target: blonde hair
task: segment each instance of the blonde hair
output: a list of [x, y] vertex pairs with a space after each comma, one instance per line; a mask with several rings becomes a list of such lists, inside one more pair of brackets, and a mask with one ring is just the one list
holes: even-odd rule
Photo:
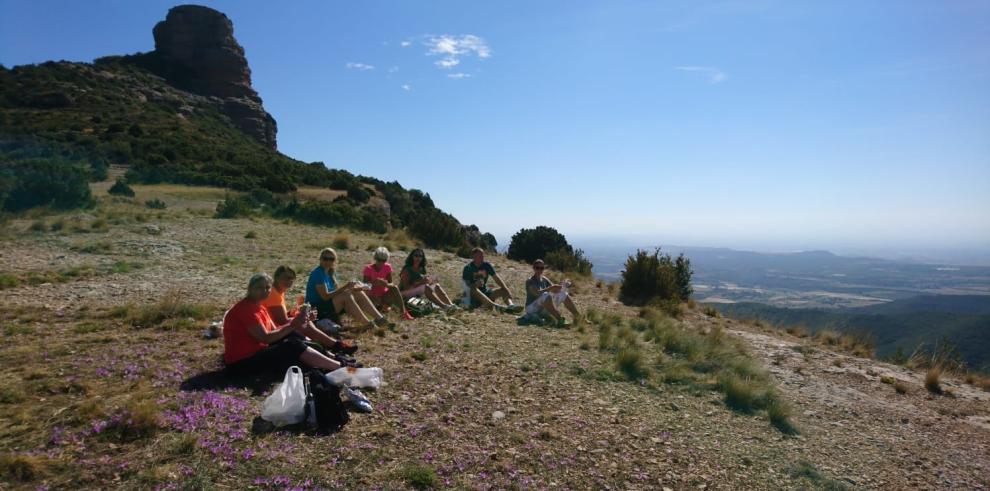
[[385, 247], [381, 246], [376, 248], [373, 253], [373, 257], [375, 261], [388, 261], [390, 257], [390, 251]]

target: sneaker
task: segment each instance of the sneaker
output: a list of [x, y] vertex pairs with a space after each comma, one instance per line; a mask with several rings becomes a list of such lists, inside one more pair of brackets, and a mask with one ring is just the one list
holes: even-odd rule
[[357, 412], [368, 414], [373, 412], [373, 408], [370, 402], [359, 390], [350, 388], [345, 386], [341, 390], [347, 400]]
[[506, 306], [504, 311], [508, 313], [514, 314], [518, 314], [524, 311], [524, 307], [520, 305], [513, 305]]
[[330, 348], [331, 352], [340, 353], [346, 355], [351, 355], [355, 353], [358, 349], [357, 344], [352, 340], [337, 340]]
[[408, 311], [404, 311], [402, 315], [402, 319], [408, 321], [415, 320], [415, 316], [414, 318]]

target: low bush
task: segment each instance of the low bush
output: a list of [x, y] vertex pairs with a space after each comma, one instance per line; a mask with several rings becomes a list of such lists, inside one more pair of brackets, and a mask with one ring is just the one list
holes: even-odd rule
[[80, 164], [69, 161], [54, 159], [24, 159], [26, 160], [5, 161], [0, 167], [0, 210], [12, 211], [16, 212], [39, 206], [50, 206], [56, 209], [68, 209], [92, 206], [93, 202], [88, 180], [88, 170]]
[[154, 209], [162, 210], [167, 208], [167, 204], [163, 201], [157, 198], [145, 201], [145, 205], [147, 208]]
[[593, 264], [584, 255], [583, 251], [579, 249], [575, 250], [567, 241], [565, 237], [554, 228], [546, 226], [538, 226], [531, 229], [522, 229], [512, 236], [507, 253], [507, 258], [531, 263], [537, 259], [542, 259], [551, 267], [562, 272], [571, 272], [582, 275], [590, 275]]
[[411, 464], [404, 467], [401, 471], [401, 476], [409, 486], [418, 490], [431, 489], [436, 487], [439, 483], [439, 479], [434, 469], [428, 466], [420, 464]]
[[135, 193], [125, 180], [119, 177], [112, 186], [108, 190], [108, 194], [117, 196], [134, 197]]
[[680, 302], [688, 300], [692, 292], [690, 281], [692, 273], [689, 260], [682, 255], [673, 260], [669, 254], [662, 254], [658, 248], [651, 254], [642, 250], [637, 250], [636, 254], [628, 257], [622, 275], [622, 281], [619, 292], [619, 299], [629, 305], [643, 305], [665, 301]]

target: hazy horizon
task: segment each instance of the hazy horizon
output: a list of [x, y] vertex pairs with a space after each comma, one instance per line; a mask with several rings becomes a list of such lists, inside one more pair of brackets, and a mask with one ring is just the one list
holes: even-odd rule
[[[580, 244], [580, 237], [665, 237], [664, 243], [769, 250], [887, 251], [891, 254], [990, 250], [990, 111], [990, 2], [836, 2], [809, 4], [777, 1], [552, 3], [505, 2], [494, 4], [391, 2], [387, 4], [300, 2], [287, 5], [260, 2], [202, 1], [228, 15], [250, 63], [254, 85], [279, 124], [279, 149], [288, 155], [428, 191], [440, 208], [505, 240], [518, 229], [549, 224]], [[176, 2], [4, 2], [0, 2], [0, 62], [6, 66], [63, 59], [80, 61], [153, 49], [152, 28]]]

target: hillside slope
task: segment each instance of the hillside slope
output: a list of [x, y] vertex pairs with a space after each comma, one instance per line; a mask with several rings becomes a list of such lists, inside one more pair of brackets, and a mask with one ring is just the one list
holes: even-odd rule
[[[757, 360], [768, 368], [783, 398], [792, 404], [799, 436], [786, 436], [760, 416], [731, 411], [717, 391], [669, 380], [626, 381], [609, 355], [596, 349], [599, 335], [595, 325], [563, 330], [516, 326], [512, 317], [473, 310], [453, 317], [434, 316], [359, 335], [361, 361], [384, 369], [387, 385], [370, 395], [376, 410], [372, 415], [356, 415], [340, 434], [324, 437], [290, 432], [252, 433], [263, 397], [238, 387], [183, 391], [188, 381], [218, 368], [222, 342], [202, 339], [202, 328], [241, 296], [249, 274], [288, 263], [304, 274], [290, 294], [299, 293], [321, 247], [345, 240], [336, 231], [261, 218], [222, 220], [202, 216], [222, 197], [222, 191], [157, 185], [136, 187], [136, 200], [112, 200], [96, 187], [100, 205], [91, 212], [7, 221], [0, 237], [0, 269], [21, 283], [5, 282], [0, 363], [0, 487], [71, 489], [146, 488], [298, 488], [402, 489], [428, 485], [467, 489], [831, 489], [988, 488], [990, 394], [951, 380], [942, 382], [955, 396], [931, 396], [922, 387], [921, 374], [884, 363], [837, 354], [775, 332], [689, 310], [681, 323], [700, 332], [720, 326], [726, 334], [743, 340]], [[342, 278], [354, 278], [371, 255], [366, 249], [392, 239], [350, 233], [340, 253]], [[617, 303], [608, 289], [582, 282], [575, 288], [578, 304], [625, 317], [637, 312]], [[463, 261], [450, 253], [428, 250], [431, 268], [453, 294]], [[529, 267], [496, 256], [494, 262], [519, 297]], [[150, 211], [140, 203], [149, 198], [169, 203], [165, 211]], [[902, 381], [909, 393], [902, 395], [881, 380], [887, 376]], [[401, 264], [405, 254], [397, 250], [391, 262]]]
[[727, 315], [742, 319], [757, 319], [780, 327], [803, 326], [813, 331], [828, 329], [866, 333], [875, 337], [878, 356], [884, 357], [895, 353], [898, 349], [909, 354], [920, 346], [930, 347], [945, 338], [953, 344], [970, 367], [981, 370], [990, 369], [990, 314], [985, 313], [990, 300], [990, 296], [939, 296], [899, 300], [886, 304], [838, 311], [834, 310], [783, 308], [754, 303], [719, 304], [716, 308]]
[[[275, 150], [275, 123], [250, 84], [250, 72], [243, 50], [233, 37], [233, 26], [223, 14], [205, 7], [185, 6], [173, 8], [154, 30], [155, 52], [101, 58], [92, 63], [51, 62], [8, 68], [0, 66], [0, 211], [18, 211], [43, 204], [58, 208], [86, 206], [85, 179], [103, 180], [110, 165], [127, 167], [126, 178], [133, 183], [172, 183], [221, 187], [250, 193], [250, 201], [241, 208], [260, 208], [277, 215], [325, 225], [358, 227], [375, 231], [403, 228], [433, 245], [454, 250], [471, 246], [495, 247], [494, 237], [473, 226], [463, 226], [457, 219], [437, 208], [427, 193], [372, 177], [358, 176], [342, 169], [328, 169], [323, 162], [302, 163]], [[322, 200], [297, 189], [307, 186], [347, 192], [333, 197], [333, 206], [308, 203]], [[57, 189], [68, 181], [70, 190]], [[70, 192], [76, 199], [63, 199]]]

